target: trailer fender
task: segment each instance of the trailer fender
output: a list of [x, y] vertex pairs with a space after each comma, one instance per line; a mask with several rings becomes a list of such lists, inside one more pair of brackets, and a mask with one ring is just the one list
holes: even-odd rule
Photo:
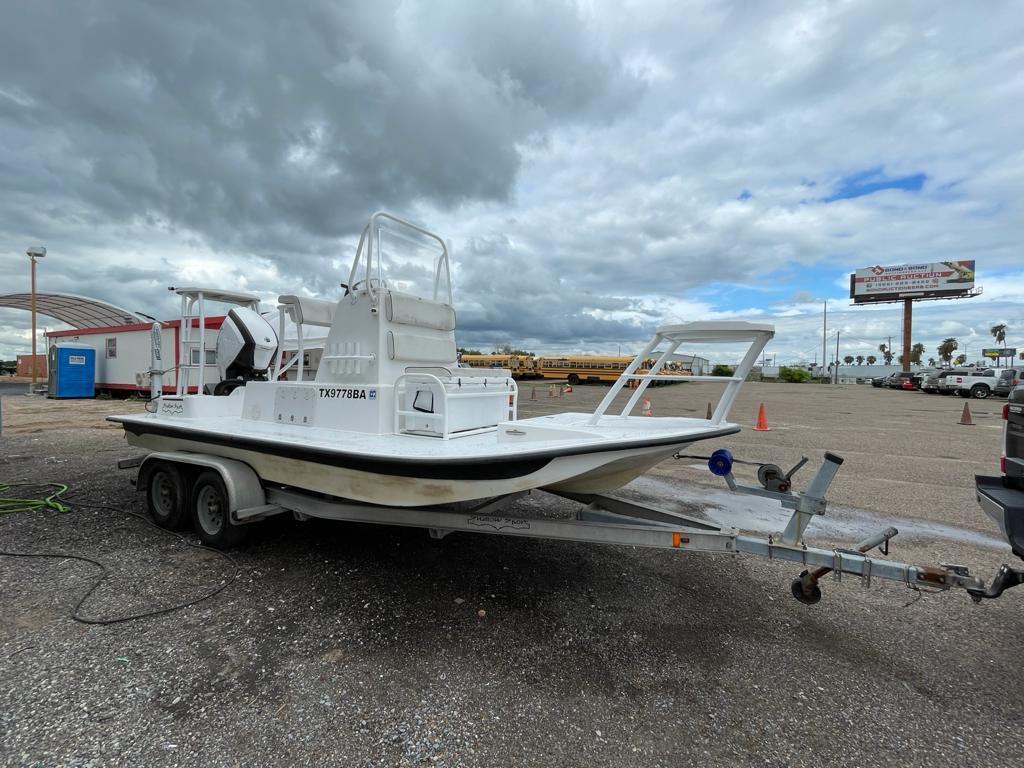
[[159, 461], [216, 470], [223, 481], [229, 497], [230, 512], [233, 522], [240, 523], [247, 522], [272, 511], [266, 501], [264, 490], [257, 474], [249, 465], [237, 460], [206, 454], [171, 451], [150, 453], [142, 461], [138, 476], [137, 487], [144, 490], [147, 486], [148, 474]]

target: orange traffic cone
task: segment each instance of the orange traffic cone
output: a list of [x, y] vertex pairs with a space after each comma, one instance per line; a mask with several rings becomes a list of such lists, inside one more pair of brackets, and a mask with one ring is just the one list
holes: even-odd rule
[[974, 425], [971, 414], [969, 408], [969, 404], [965, 402], [961, 418], [959, 422], [960, 425], [966, 425], [970, 426]]
[[648, 417], [653, 416], [652, 404], [648, 396], [645, 395], [642, 399], [641, 405], [642, 407], [642, 416], [646, 416]]
[[764, 403], [762, 402], [760, 405], [756, 424], [753, 429], [756, 431], [769, 431], [769, 427], [767, 421]]
[[564, 387], [564, 392], [565, 394], [572, 393], [573, 390], [571, 384], [567, 384], [565, 388]]

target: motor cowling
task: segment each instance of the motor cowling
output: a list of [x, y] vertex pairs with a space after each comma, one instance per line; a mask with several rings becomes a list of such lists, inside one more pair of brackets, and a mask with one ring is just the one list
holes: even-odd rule
[[267, 373], [274, 360], [278, 346], [277, 334], [273, 326], [254, 310], [237, 306], [229, 311], [217, 336], [216, 345], [217, 368], [223, 384], [234, 384], [228, 388], [218, 385], [219, 394], [227, 394], [231, 389], [247, 381], [267, 379]]

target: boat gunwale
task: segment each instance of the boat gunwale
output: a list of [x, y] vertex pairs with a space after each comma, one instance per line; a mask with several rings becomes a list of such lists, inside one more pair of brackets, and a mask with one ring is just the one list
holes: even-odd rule
[[741, 427], [735, 425], [687, 435], [675, 434], [653, 439], [631, 438], [606, 442], [568, 445], [557, 448], [526, 450], [513, 453], [454, 457], [441, 455], [425, 456], [382, 456], [332, 447], [301, 445], [263, 436], [238, 435], [200, 429], [188, 426], [154, 422], [143, 418], [110, 416], [109, 421], [120, 423], [126, 431], [140, 438], [146, 434], [267, 453], [287, 458], [389, 475], [408, 475], [413, 471], [417, 477], [436, 479], [463, 479], [471, 473], [475, 479], [495, 479], [515, 477], [538, 470], [555, 459], [598, 453], [637, 450], [681, 445], [738, 433]]

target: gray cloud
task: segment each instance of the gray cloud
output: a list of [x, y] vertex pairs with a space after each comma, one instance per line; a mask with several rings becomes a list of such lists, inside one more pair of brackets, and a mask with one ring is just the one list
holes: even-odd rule
[[[364, 4], [197, 3], [191, 9], [133, 2], [92, 5], [69, 12], [64, 4], [43, 2], [8, 11], [0, 40], [0, 88], [19, 93], [19, 100], [0, 99], [5, 132], [28, 145], [2, 159], [6, 184], [22, 191], [23, 200], [9, 202], [5, 218], [22, 216], [40, 226], [54, 216], [131, 222], [143, 218], [194, 231], [212, 247], [242, 249], [278, 259], [298, 244], [319, 252], [330, 240], [352, 233], [375, 207], [405, 208], [414, 199], [449, 207], [465, 200], [507, 200], [520, 164], [517, 144], [547, 130], [554, 122], [594, 112], [609, 115], [629, 105], [643, 85], [591, 45], [575, 12], [568, 6], [531, 5], [520, 17], [512, 7], [492, 13], [469, 3], [444, 25], [432, 5]], [[44, 213], [30, 213], [44, 195], [52, 207]], [[543, 20], [544, 34], [539, 41], [532, 31]]]

